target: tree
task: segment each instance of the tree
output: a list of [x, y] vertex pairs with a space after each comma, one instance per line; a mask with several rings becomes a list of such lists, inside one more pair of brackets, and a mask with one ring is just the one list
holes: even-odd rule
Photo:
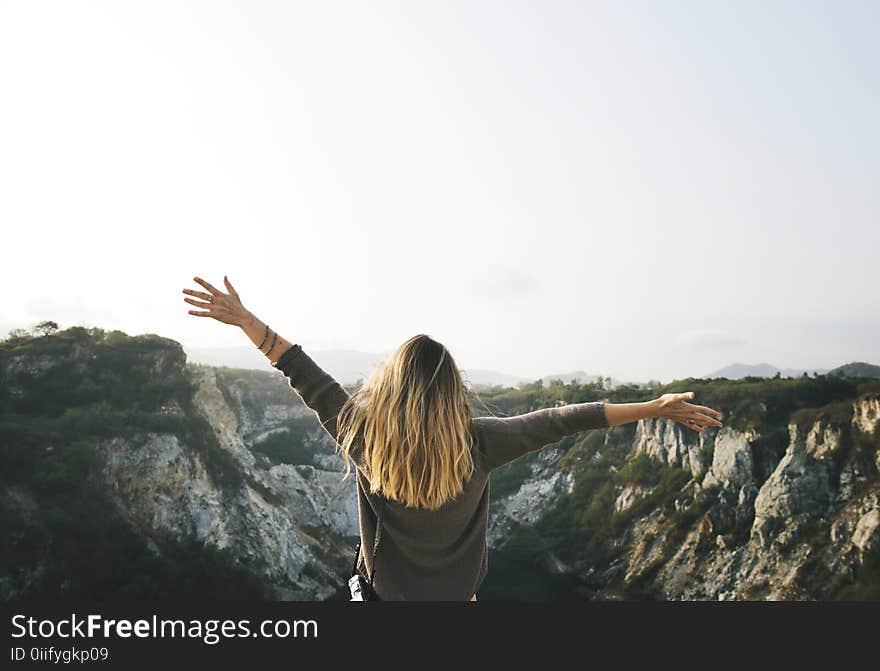
[[24, 329], [16, 328], [8, 331], [8, 338], [13, 339], [29, 337], [31, 335]]
[[53, 321], [48, 320], [39, 323], [34, 326], [33, 330], [43, 336], [47, 336], [56, 331], [59, 330], [59, 325]]

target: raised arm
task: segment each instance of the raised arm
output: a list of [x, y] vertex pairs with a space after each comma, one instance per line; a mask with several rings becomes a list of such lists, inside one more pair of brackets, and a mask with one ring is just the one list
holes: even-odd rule
[[617, 404], [607, 403], [605, 407], [609, 427], [644, 419], [657, 418], [664, 418], [679, 422], [688, 428], [700, 433], [704, 432], [706, 426], [724, 426], [718, 419], [723, 415], [720, 411], [706, 406], [688, 403], [695, 396], [694, 392], [683, 392], [679, 393], [668, 393], [649, 401]]
[[493, 469], [503, 465], [523, 455], [559, 441], [565, 436], [591, 429], [608, 427], [604, 401], [596, 401], [542, 409], [510, 417], [478, 417], [473, 420], [480, 437], [480, 448], [488, 468]]
[[225, 294], [196, 276], [195, 281], [207, 289], [209, 293], [184, 289], [184, 293], [199, 298], [206, 302], [198, 302], [187, 297], [183, 300], [206, 310], [202, 312], [188, 311], [195, 316], [208, 316], [222, 322], [240, 327], [252, 342], [266, 355], [273, 366], [284, 373], [289, 383], [306, 405], [316, 413], [325, 430], [336, 440], [336, 417], [349, 395], [339, 383], [313, 361], [298, 344], [293, 344], [282, 337], [251, 313], [244, 307], [238, 294], [225, 276], [224, 281], [229, 293]]
[[480, 443], [487, 466], [491, 469], [496, 468], [523, 455], [559, 441], [565, 436], [592, 429], [607, 428], [644, 419], [660, 417], [680, 422], [687, 427], [702, 433], [706, 426], [723, 426], [714, 416], [721, 417], [721, 412], [705, 406], [687, 403], [695, 397], [693, 392], [665, 394], [650, 401], [618, 404], [601, 401], [574, 404], [558, 407], [547, 408], [511, 417], [483, 417], [473, 418], [481, 438]]

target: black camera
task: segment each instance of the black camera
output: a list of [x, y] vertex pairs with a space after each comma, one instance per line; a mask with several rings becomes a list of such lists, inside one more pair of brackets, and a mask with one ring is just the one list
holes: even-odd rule
[[357, 573], [349, 579], [348, 584], [351, 596], [350, 601], [369, 601], [376, 599], [369, 584], [360, 573]]

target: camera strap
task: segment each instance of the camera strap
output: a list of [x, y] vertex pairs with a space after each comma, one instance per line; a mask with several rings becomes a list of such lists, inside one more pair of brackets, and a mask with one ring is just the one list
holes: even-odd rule
[[[375, 561], [376, 555], [379, 547], [383, 525], [383, 519], [386, 500], [382, 494], [379, 494], [380, 504], [377, 516], [377, 525], [373, 547], [372, 559], [371, 560], [372, 570], [368, 580], [372, 589], [376, 570]], [[354, 563], [352, 569], [352, 576], [357, 572], [357, 565], [360, 553], [361, 543], [359, 538], [356, 549]]]

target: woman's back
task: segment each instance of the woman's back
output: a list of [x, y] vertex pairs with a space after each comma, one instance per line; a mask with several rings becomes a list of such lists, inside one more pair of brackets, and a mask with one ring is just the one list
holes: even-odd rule
[[[556, 442], [566, 435], [607, 426], [603, 401], [544, 409], [508, 418], [478, 417], [470, 419], [470, 431], [474, 439], [471, 453], [474, 469], [460, 493], [434, 510], [408, 506], [386, 499], [380, 545], [376, 556], [374, 589], [381, 600], [444, 600], [467, 601], [478, 589], [488, 569], [487, 531], [489, 506], [489, 476], [492, 470], [526, 453]], [[290, 385], [310, 408], [315, 411], [322, 425], [333, 438], [337, 437], [336, 417], [350, 395], [297, 345], [293, 345], [273, 365], [288, 378]], [[358, 566], [367, 575], [373, 575], [372, 552], [381, 497], [371, 492], [362, 450], [349, 451], [356, 464], [361, 551]]]
[[487, 553], [486, 538], [489, 496], [488, 471], [478, 466], [460, 494], [436, 510], [409, 507], [386, 499], [383, 517], [383, 528], [375, 564], [371, 560], [381, 496], [369, 492], [369, 482], [361, 470], [357, 470], [357, 484], [360, 532], [362, 541], [358, 566], [365, 575], [372, 575], [375, 566], [374, 588], [381, 600], [448, 600], [467, 601], [476, 592], [487, 571]]

